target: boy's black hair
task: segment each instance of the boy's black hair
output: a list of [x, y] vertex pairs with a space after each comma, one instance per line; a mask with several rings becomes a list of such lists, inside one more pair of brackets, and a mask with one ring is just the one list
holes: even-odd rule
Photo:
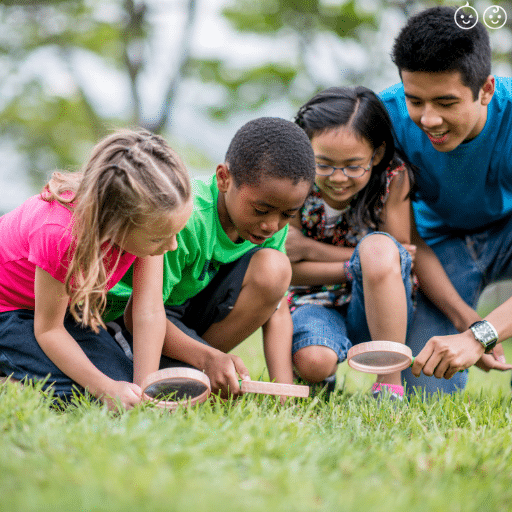
[[[385, 152], [383, 158], [377, 165], [373, 166], [368, 183], [353, 200], [352, 204], [356, 218], [361, 223], [377, 227], [381, 219], [375, 211], [386, 191], [388, 167], [398, 167], [405, 158], [397, 153], [394, 140], [394, 132], [390, 118], [385, 107], [373, 91], [362, 86], [355, 87], [332, 87], [317, 94], [300, 108], [295, 119], [296, 124], [302, 128], [310, 139], [330, 130], [346, 127], [358, 137], [367, 140], [374, 150], [385, 144]], [[412, 190], [414, 183], [414, 178], [411, 165], [406, 165], [409, 175]]]
[[478, 97], [479, 91], [484, 84], [491, 71], [491, 51], [488, 33], [483, 24], [479, 22], [470, 29], [462, 29], [455, 23], [455, 15], [456, 9], [446, 6], [442, 7], [438, 6], [423, 11], [412, 17], [401, 31], [395, 40], [392, 52], [392, 59], [400, 71], [404, 70], [412, 72], [416, 71], [431, 72], [460, 71], [462, 83], [471, 89], [475, 102]]
[[294, 185], [301, 181], [314, 182], [316, 172], [314, 154], [308, 137], [293, 122], [273, 117], [261, 117], [247, 123], [236, 132], [228, 148], [225, 159], [237, 187], [243, 184], [257, 185], [263, 177], [284, 179], [291, 179]]

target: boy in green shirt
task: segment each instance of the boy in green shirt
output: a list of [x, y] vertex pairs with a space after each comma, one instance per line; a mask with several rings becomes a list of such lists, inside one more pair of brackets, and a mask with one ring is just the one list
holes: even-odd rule
[[[164, 255], [164, 278], [163, 295], [168, 319], [163, 355], [176, 361], [164, 361], [166, 366], [184, 363], [204, 371], [210, 379], [213, 392], [221, 392], [221, 396], [240, 395], [239, 378], [249, 378], [248, 371], [240, 358], [227, 353], [260, 327], [263, 331], [264, 352], [271, 381], [291, 383], [293, 379], [291, 354], [292, 324], [287, 302], [283, 298], [291, 280], [291, 266], [284, 250], [288, 221], [298, 213], [316, 177], [314, 156], [308, 137], [294, 123], [277, 118], [259, 118], [244, 125], [235, 135], [229, 146], [224, 163], [219, 164], [209, 184], [199, 180], [194, 181], [194, 210], [186, 226], [177, 236], [178, 248]], [[132, 276], [130, 271], [109, 294], [107, 321], [117, 318], [122, 325], [122, 313], [128, 328], [131, 324], [130, 301]]]

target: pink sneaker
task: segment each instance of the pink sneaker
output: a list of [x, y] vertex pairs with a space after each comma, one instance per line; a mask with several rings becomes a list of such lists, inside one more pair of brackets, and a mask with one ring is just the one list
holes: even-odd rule
[[399, 385], [395, 385], [382, 383], [374, 383], [371, 389], [372, 395], [376, 400], [380, 400], [384, 398], [388, 398], [392, 401], [403, 401], [404, 397], [404, 390], [403, 386]]

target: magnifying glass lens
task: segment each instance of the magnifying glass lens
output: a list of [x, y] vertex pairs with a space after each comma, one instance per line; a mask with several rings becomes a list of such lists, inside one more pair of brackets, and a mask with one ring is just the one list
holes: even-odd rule
[[158, 400], [171, 399], [176, 401], [181, 400], [185, 400], [196, 397], [200, 395], [208, 390], [207, 386], [201, 382], [188, 379], [173, 378], [159, 381], [152, 384], [145, 389], [145, 392], [148, 397]]

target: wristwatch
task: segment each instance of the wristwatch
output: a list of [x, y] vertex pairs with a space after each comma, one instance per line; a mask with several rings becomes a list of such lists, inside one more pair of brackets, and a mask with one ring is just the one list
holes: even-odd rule
[[498, 334], [496, 330], [493, 325], [489, 322], [485, 320], [474, 322], [470, 327], [476, 339], [484, 348], [486, 353], [490, 353], [495, 346], [498, 340]]

